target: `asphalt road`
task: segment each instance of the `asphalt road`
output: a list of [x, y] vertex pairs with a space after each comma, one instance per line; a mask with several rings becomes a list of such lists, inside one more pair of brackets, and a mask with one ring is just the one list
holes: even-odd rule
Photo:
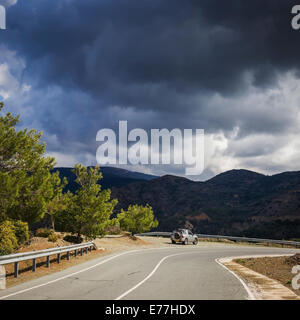
[[300, 252], [300, 250], [232, 245], [210, 243], [206, 245], [204, 244], [184, 246], [176, 245], [172, 248], [146, 249], [125, 252], [103, 257], [83, 263], [56, 273], [43, 277], [0, 291], [0, 299], [21, 299], [25, 300], [56, 299], [98, 299], [102, 300], [127, 299], [134, 300], [138, 299], [153, 300], [165, 299], [176, 300], [193, 299], [218, 300], [228, 299], [232, 300], [249, 298], [247, 292], [240, 281], [223, 267], [216, 263], [215, 258], [255, 254], [284, 254]]

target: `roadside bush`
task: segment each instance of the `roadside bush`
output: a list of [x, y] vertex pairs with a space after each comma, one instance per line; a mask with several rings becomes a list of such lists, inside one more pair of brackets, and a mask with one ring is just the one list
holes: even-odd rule
[[118, 215], [117, 213], [117, 218], [119, 221], [120, 226], [122, 230], [131, 232], [132, 237], [135, 234], [145, 232], [157, 227], [159, 222], [155, 219], [154, 214], [152, 208], [148, 203], [146, 206], [138, 205], [129, 205], [127, 211], [122, 210]]
[[50, 234], [48, 237], [48, 241], [52, 242], [56, 242], [58, 240], [58, 236], [54, 233]]
[[30, 237], [29, 232], [28, 223], [20, 221], [21, 220], [16, 220], [12, 221], [14, 228], [15, 235], [17, 238], [19, 246], [20, 245], [21, 245], [28, 241]]
[[75, 244], [80, 243], [83, 241], [83, 239], [81, 236], [80, 241], [78, 241], [78, 237], [73, 235], [67, 235], [62, 239], [64, 240], [71, 243], [77, 243]]
[[18, 247], [18, 242], [17, 238], [15, 234], [14, 224], [12, 222], [7, 220], [7, 221], [2, 222], [0, 225], [0, 255], [5, 255], [13, 253]]
[[36, 236], [38, 237], [42, 237], [47, 238], [52, 234], [55, 232], [51, 229], [43, 228], [39, 228], [36, 232]]

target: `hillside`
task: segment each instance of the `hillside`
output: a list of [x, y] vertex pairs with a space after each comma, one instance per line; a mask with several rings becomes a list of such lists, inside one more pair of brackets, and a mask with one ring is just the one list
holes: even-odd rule
[[[112, 197], [116, 197], [119, 201], [116, 212], [123, 208], [127, 208], [129, 204], [144, 204], [148, 203], [152, 206], [159, 221], [159, 230], [167, 230], [192, 224], [194, 232], [210, 234], [227, 234], [241, 236], [261, 237], [283, 239], [300, 238], [300, 172], [287, 172], [271, 176], [267, 176], [247, 170], [231, 170], [220, 174], [205, 182], [195, 182], [185, 178], [169, 175], [158, 177], [111, 167], [102, 167], [103, 178], [100, 182], [103, 188], [112, 188]], [[69, 181], [67, 189], [74, 192], [77, 188], [71, 168], [56, 168], [60, 173], [61, 177], [66, 176]]]
[[225, 234], [275, 238], [283, 239], [300, 237], [300, 172], [288, 172], [271, 176], [267, 176], [246, 170], [232, 170], [218, 175], [205, 182], [194, 182], [184, 178], [167, 175], [150, 181], [135, 182], [120, 188], [112, 187], [112, 195], [119, 199], [118, 209], [125, 208], [131, 203], [151, 204], [160, 223], [158, 230], [170, 230], [174, 228], [184, 226], [187, 222], [192, 224], [195, 232], [217, 234]]
[[[156, 176], [130, 171], [123, 169], [111, 167], [101, 167], [101, 171], [103, 175], [103, 179], [101, 179], [100, 183], [103, 189], [114, 187], [121, 187], [134, 182], [154, 179]], [[54, 172], [59, 171], [61, 178], [66, 177], [69, 183], [68, 182], [67, 190], [74, 192], [78, 187], [75, 181], [75, 176], [72, 172], [73, 168], [62, 167], [58, 167], [53, 170]]]

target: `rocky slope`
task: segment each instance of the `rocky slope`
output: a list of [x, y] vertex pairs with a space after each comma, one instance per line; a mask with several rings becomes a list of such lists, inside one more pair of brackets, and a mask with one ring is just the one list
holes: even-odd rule
[[300, 237], [300, 172], [287, 172], [271, 176], [267, 176], [246, 170], [232, 170], [218, 175], [205, 182], [194, 182], [184, 178], [167, 175], [150, 181], [143, 181], [132, 183], [120, 188], [112, 187], [112, 195], [119, 199], [118, 209], [125, 208], [131, 203], [151, 204], [160, 223], [158, 230], [169, 230], [186, 225], [192, 225], [195, 232], [203, 233], [226, 234], [276, 238], [283, 239]]

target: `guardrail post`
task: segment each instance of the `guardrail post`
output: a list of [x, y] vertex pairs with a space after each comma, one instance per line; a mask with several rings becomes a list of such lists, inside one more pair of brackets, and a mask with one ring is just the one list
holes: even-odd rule
[[47, 256], [47, 259], [46, 264], [47, 268], [50, 268], [50, 256]]
[[81, 256], [83, 256], [83, 248], [81, 248]]
[[88, 248], [86, 246], [85, 250], [85, 254], [89, 253], [88, 252]]
[[14, 264], [14, 277], [17, 278], [18, 277], [19, 269], [19, 264], [20, 263], [16, 262]]
[[74, 254], [75, 257], [77, 257], [77, 249], [75, 249]]
[[35, 258], [33, 259], [32, 270], [34, 272], [36, 272], [36, 259]]
[[57, 255], [57, 263], [59, 264], [61, 260], [61, 255], [59, 252]]
[[67, 254], [67, 260], [70, 260], [70, 251], [68, 251]]

